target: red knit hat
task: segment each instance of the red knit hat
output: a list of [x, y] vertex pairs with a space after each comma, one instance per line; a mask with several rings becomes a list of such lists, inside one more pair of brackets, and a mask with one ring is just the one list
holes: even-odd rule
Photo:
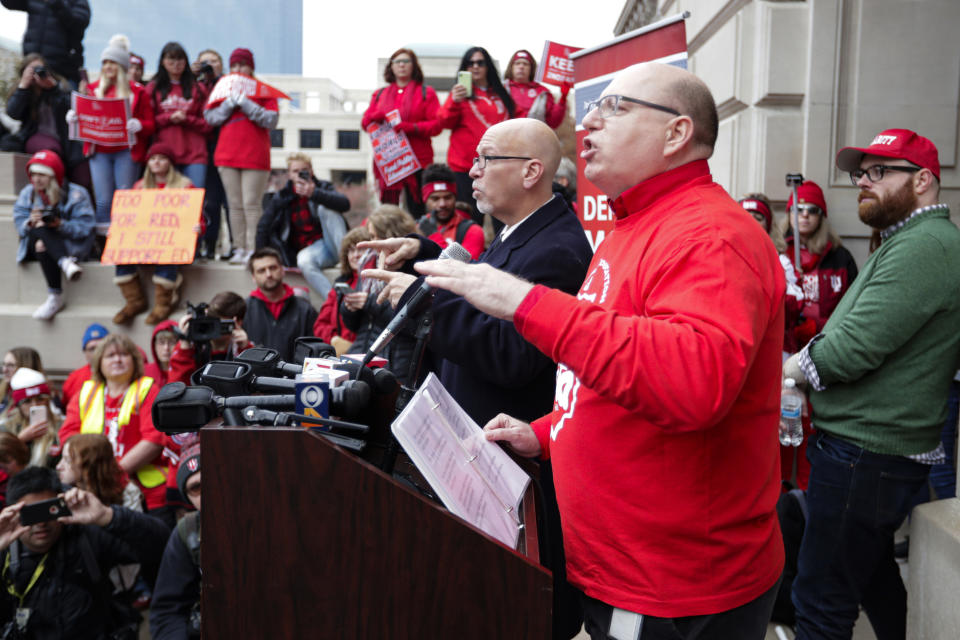
[[236, 64], [244, 64], [249, 65], [253, 70], [255, 67], [253, 54], [249, 49], [243, 48], [236, 48], [231, 54], [229, 58], [229, 66], [232, 67]]
[[34, 172], [43, 174], [55, 177], [59, 185], [63, 185], [65, 173], [64, 165], [58, 155], [54, 152], [50, 150], [42, 150], [35, 153], [27, 163], [26, 168], [28, 176]]
[[868, 147], [864, 148], [848, 147], [842, 149], [837, 153], [836, 164], [839, 169], [849, 172], [859, 169], [862, 158], [866, 155], [871, 155], [906, 160], [919, 167], [929, 169], [940, 181], [940, 165], [936, 146], [928, 139], [910, 130], [904, 129], [888, 129], [877, 135]]
[[174, 148], [168, 143], [161, 141], [155, 141], [149, 148], [146, 157], [148, 160], [155, 155], [165, 155], [172, 163], [175, 159], [176, 154]]
[[50, 389], [43, 374], [32, 369], [21, 367], [15, 372], [10, 381], [10, 388], [12, 392], [12, 398], [14, 405], [18, 404], [24, 400], [43, 394], [50, 395]]
[[[797, 189], [798, 200], [799, 204], [813, 204], [820, 208], [824, 217], [827, 217], [827, 207], [822, 189], [814, 182], [809, 180], [803, 182]], [[788, 213], [792, 208], [793, 196], [791, 192], [786, 205]]]

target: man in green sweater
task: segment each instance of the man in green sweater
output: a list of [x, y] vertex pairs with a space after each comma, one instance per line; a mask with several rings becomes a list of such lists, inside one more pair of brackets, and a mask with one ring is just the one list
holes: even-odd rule
[[809, 384], [816, 433], [806, 453], [812, 465], [807, 498], [809, 513], [792, 594], [797, 616], [797, 638], [849, 638], [861, 604], [881, 638], [904, 638], [906, 622], [906, 594], [894, 556], [893, 534], [908, 514], [911, 499], [926, 481], [930, 466], [944, 456], [939, 434], [946, 415], [948, 388], [960, 362], [960, 230], [950, 221], [948, 206], [939, 203], [940, 167], [935, 145], [910, 130], [892, 129], [880, 133], [867, 148], [844, 148], [837, 154], [837, 164], [859, 188], [859, 216], [881, 241], [819, 335], [784, 364], [784, 375]]

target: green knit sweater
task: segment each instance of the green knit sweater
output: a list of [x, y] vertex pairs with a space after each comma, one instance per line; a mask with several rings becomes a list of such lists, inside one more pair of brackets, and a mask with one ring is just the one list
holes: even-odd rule
[[960, 362], [960, 231], [950, 220], [946, 205], [920, 212], [886, 240], [870, 257], [826, 324], [821, 338], [808, 349], [824, 390], [811, 392], [815, 427], [852, 441], [875, 454], [912, 455], [936, 449], [945, 418], [948, 388]]

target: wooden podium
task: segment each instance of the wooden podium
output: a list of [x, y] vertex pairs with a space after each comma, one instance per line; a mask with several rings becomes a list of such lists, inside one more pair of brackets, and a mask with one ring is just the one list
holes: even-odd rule
[[201, 433], [203, 464], [202, 597], [203, 633], [205, 640], [249, 638], [501, 639], [549, 639], [551, 633], [552, 575], [537, 563], [535, 524], [531, 501], [525, 501], [527, 556], [510, 549], [361, 460], [328, 443], [319, 435], [299, 428], [207, 427]]

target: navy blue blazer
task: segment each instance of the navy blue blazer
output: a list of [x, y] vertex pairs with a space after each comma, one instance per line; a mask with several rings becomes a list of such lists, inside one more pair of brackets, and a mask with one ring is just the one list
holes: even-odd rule
[[[429, 346], [437, 363], [438, 375], [444, 386], [473, 419], [481, 426], [501, 412], [526, 421], [537, 418], [551, 411], [554, 396], [556, 364], [520, 336], [512, 322], [497, 319], [479, 311], [463, 298], [446, 291], [437, 291], [432, 303], [433, 326]], [[562, 198], [555, 196], [531, 215], [502, 242], [498, 236], [477, 260], [530, 281], [574, 294], [579, 290], [592, 258], [592, 251], [578, 218]], [[421, 258], [436, 257], [440, 250], [434, 243], [422, 241]]]

